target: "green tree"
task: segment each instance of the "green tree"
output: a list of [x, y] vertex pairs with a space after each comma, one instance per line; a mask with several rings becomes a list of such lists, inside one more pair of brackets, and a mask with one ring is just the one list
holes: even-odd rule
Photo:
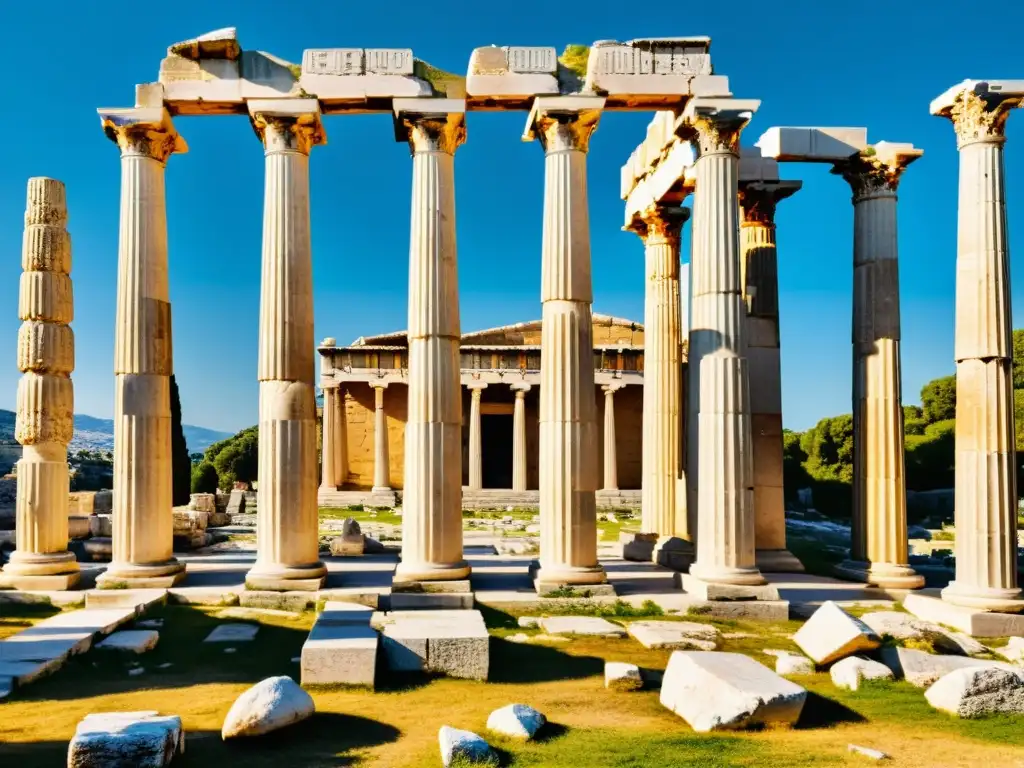
[[214, 465], [207, 461], [202, 461], [195, 466], [192, 470], [191, 477], [191, 489], [192, 493], [214, 493], [218, 490], [219, 480], [217, 471]]
[[1013, 387], [1015, 390], [1020, 389], [1024, 389], [1024, 329], [1013, 330], [1012, 339], [1013, 352], [1012, 373]]
[[257, 479], [258, 467], [258, 426], [252, 426], [241, 431], [232, 437], [214, 444], [207, 448], [204, 460], [213, 464], [219, 476], [220, 487], [225, 490], [230, 490], [235, 482], [251, 482]]
[[794, 502], [800, 489], [810, 487], [811, 479], [804, 466], [807, 456], [800, 444], [802, 433], [783, 429], [783, 474], [784, 494], [787, 501]]
[[904, 427], [904, 431], [906, 435], [923, 435], [928, 422], [923, 416], [923, 411], [921, 407], [912, 405], [903, 405]]
[[921, 390], [921, 396], [924, 417], [928, 424], [955, 418], [956, 394], [956, 376], [952, 375], [935, 379], [927, 383]]
[[800, 441], [800, 447], [808, 457], [804, 466], [812, 479], [822, 481], [838, 481], [849, 484], [852, 480], [853, 436], [853, 420], [850, 414], [821, 419], [816, 426], [804, 433]]
[[174, 374], [170, 378], [171, 441], [172, 465], [172, 502], [175, 506], [184, 505], [189, 503], [191, 480], [191, 462], [183, 430], [179, 392]]
[[954, 442], [955, 428], [955, 420], [949, 419], [929, 424], [922, 434], [907, 434], [905, 444], [906, 484], [908, 489], [918, 491], [953, 487], [955, 450]]

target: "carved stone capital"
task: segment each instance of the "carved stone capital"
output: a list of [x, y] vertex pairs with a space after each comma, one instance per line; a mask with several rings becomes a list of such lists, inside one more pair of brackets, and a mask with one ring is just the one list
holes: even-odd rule
[[742, 182], [739, 186], [739, 201], [741, 209], [743, 226], [774, 226], [776, 207], [779, 201], [792, 195], [802, 187], [802, 181], [786, 181], [770, 182], [758, 181], [756, 182]]
[[274, 114], [265, 112], [254, 112], [251, 116], [253, 128], [264, 145], [267, 152], [293, 151], [308, 155], [312, 146], [326, 143], [326, 136], [318, 113], [308, 113], [293, 115]]
[[946, 116], [952, 121], [957, 138], [958, 148], [980, 142], [993, 142], [1002, 143], [1005, 139], [1005, 126], [1010, 109], [1019, 106], [1021, 100], [1001, 96], [997, 93], [979, 94], [972, 90], [965, 90], [958, 95]]
[[678, 245], [682, 227], [690, 216], [690, 208], [673, 206], [655, 203], [643, 211], [633, 216], [632, 221], [624, 228], [637, 234], [648, 245], [667, 243]]
[[183, 153], [187, 151], [187, 144], [174, 127], [166, 110], [161, 108], [140, 108], [105, 110], [100, 111], [101, 123], [105, 134], [118, 145], [123, 156], [140, 156], [154, 159], [163, 164], [172, 153]]
[[745, 118], [728, 116], [724, 117], [716, 116], [697, 116], [686, 123], [689, 130], [689, 138], [695, 145], [699, 156], [720, 153], [730, 153], [738, 156], [741, 131], [749, 120]]
[[605, 102], [604, 97], [586, 96], [536, 97], [527, 120], [526, 130], [523, 136], [524, 141], [539, 139], [546, 153], [573, 150], [586, 153], [589, 148], [589, 141], [598, 124]]
[[854, 203], [876, 197], [895, 196], [900, 179], [908, 164], [921, 155], [920, 149], [914, 154], [904, 154], [881, 158], [872, 147], [863, 152], [833, 166], [832, 173], [842, 176], [851, 186]]
[[453, 113], [446, 115], [401, 115], [397, 118], [401, 123], [401, 133], [405, 135], [398, 140], [407, 140], [413, 153], [424, 152], [442, 152], [452, 155], [466, 140], [465, 113]]

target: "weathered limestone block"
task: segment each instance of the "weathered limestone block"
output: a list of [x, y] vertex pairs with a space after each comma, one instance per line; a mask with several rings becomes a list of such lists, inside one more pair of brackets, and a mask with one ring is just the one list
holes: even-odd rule
[[225, 717], [221, 733], [224, 740], [231, 738], [263, 735], [311, 717], [316, 712], [313, 698], [288, 676], [278, 676], [266, 679], [245, 691], [235, 701]]
[[697, 75], [711, 75], [711, 60], [708, 54], [710, 39], [702, 37], [693, 38], [639, 39], [620, 43], [613, 41], [598, 41], [590, 48], [585, 85], [587, 90], [614, 95], [645, 95], [684, 96], [690, 94], [690, 81]]
[[652, 649], [665, 649], [715, 651], [720, 633], [716, 628], [710, 625], [691, 622], [654, 621], [634, 621], [627, 625], [628, 634], [646, 647]]
[[336, 623], [329, 620], [318, 619], [302, 647], [301, 656], [301, 682], [303, 686], [314, 685], [348, 685], [374, 687], [376, 658], [378, 645], [378, 633], [369, 626], [370, 615], [367, 609], [362, 623]]
[[928, 687], [941, 677], [954, 670], [980, 668], [993, 668], [1013, 671], [1018, 668], [1006, 663], [958, 656], [940, 655], [930, 654], [919, 650], [900, 647], [884, 647], [880, 653], [880, 660], [892, 670], [897, 679], [905, 679], [913, 685], [920, 688]]
[[23, 446], [45, 443], [58, 443], [66, 446], [73, 436], [73, 385], [71, 379], [63, 375], [43, 374], [28, 372], [19, 380], [17, 395], [17, 419], [15, 437]]
[[467, 96], [476, 97], [491, 97], [497, 100], [559, 93], [559, 83], [556, 75], [558, 63], [556, 49], [547, 47], [524, 47], [516, 46], [502, 47], [491, 46], [475, 49], [471, 55], [466, 83]]
[[765, 650], [764, 653], [776, 657], [775, 673], [782, 675], [797, 674], [813, 674], [815, 671], [815, 665], [811, 660], [801, 655], [786, 651], [774, 650]]
[[195, 493], [190, 495], [189, 508], [196, 511], [211, 514], [216, 512], [215, 494], [209, 493]]
[[40, 272], [57, 273], [66, 275], [70, 274], [72, 264], [70, 235], [64, 227], [66, 215], [59, 222], [48, 224], [35, 224], [27, 222], [23, 236], [22, 269], [27, 272]]
[[610, 637], [626, 637], [626, 631], [621, 625], [613, 623], [603, 618], [579, 616], [557, 616], [553, 617], [544, 617], [539, 620], [539, 625], [546, 633], [554, 635], [588, 635]]
[[939, 651], [956, 654], [962, 653], [961, 641], [951, 636], [949, 631], [936, 624], [905, 613], [893, 611], [881, 611], [864, 614], [860, 619], [881, 637], [888, 636], [898, 640], [916, 640], [929, 642]]
[[411, 49], [397, 48], [336, 48], [332, 49], [308, 49], [304, 51], [298, 85], [301, 90], [315, 95], [328, 107], [338, 104], [357, 102], [370, 98], [412, 98], [436, 95], [430, 83], [418, 75], [425, 75], [428, 68], [440, 76], [440, 71], [416, 60]]
[[443, 725], [438, 732], [439, 743], [443, 768], [449, 768], [456, 760], [460, 764], [493, 764], [497, 761], [495, 754], [487, 742], [477, 734]]
[[95, 498], [97, 492], [81, 491], [68, 494], [68, 511], [69, 515], [92, 516], [95, 511]]
[[624, 662], [605, 662], [605, 687], [612, 690], [621, 691], [634, 691], [642, 689], [643, 681], [638, 665]]
[[93, 537], [112, 537], [112, 516], [109, 514], [96, 514], [90, 517], [89, 522], [90, 532]]
[[238, 58], [241, 53], [241, 48], [237, 38], [237, 31], [235, 27], [228, 27], [215, 30], [185, 41], [173, 44], [168, 49], [168, 54], [176, 54], [190, 60], [211, 59], [224, 59], [233, 60]]
[[383, 646], [388, 663], [393, 670], [408, 671], [426, 671], [461, 678], [487, 680], [489, 665], [489, 637], [480, 612], [475, 610], [453, 610], [394, 611], [374, 616], [373, 625], [381, 630]]
[[925, 694], [926, 700], [935, 708], [963, 718], [972, 718], [1001, 713], [1024, 714], [1024, 670], [1014, 671], [982, 667], [955, 670], [946, 674], [929, 687]]
[[22, 272], [20, 281], [19, 304], [19, 315], [24, 320], [39, 320], [67, 324], [73, 321], [73, 293], [70, 275], [53, 272]]
[[112, 712], [86, 715], [79, 723], [69, 745], [67, 764], [68, 768], [97, 768], [101, 766], [132, 766], [138, 768], [162, 768], [169, 765], [176, 756], [184, 752], [185, 739], [180, 716], [163, 716], [154, 711], [142, 712]]
[[793, 726], [799, 718], [808, 693], [805, 689], [783, 678], [749, 657], [734, 653], [674, 651], [670, 658], [662, 683], [660, 702], [680, 716], [695, 730], [701, 732], [761, 726]]
[[794, 642], [813, 660], [821, 666], [861, 651], [874, 649], [880, 645], [880, 639], [868, 625], [844, 611], [832, 601], [827, 601], [814, 613], [793, 637]]
[[861, 657], [854, 656], [845, 658], [834, 664], [830, 670], [831, 679], [836, 686], [852, 690], [858, 690], [863, 681], [878, 680], [882, 679], [889, 680], [893, 679], [894, 674], [890, 668], [882, 663]]
[[175, 508], [173, 511], [173, 533], [177, 536], [190, 536], [205, 530], [208, 522], [208, 514], [205, 512], [200, 512], [187, 509]]

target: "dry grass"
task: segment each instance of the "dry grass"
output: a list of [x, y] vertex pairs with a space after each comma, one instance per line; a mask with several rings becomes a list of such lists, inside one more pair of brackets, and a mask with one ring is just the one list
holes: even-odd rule
[[[94, 652], [75, 659], [57, 675], [32, 685], [0, 706], [0, 764], [24, 767], [62, 765], [75, 724], [89, 711], [154, 709], [182, 715], [189, 737], [182, 766], [268, 768], [360, 765], [411, 768], [438, 767], [437, 728], [444, 723], [484, 734], [488, 712], [511, 702], [528, 703], [546, 713], [553, 724], [538, 742], [524, 745], [493, 738], [505, 765], [556, 768], [600, 766], [822, 766], [865, 765], [865, 758], [847, 753], [848, 742], [879, 748], [894, 755], [893, 766], [1020, 766], [1024, 752], [1024, 732], [1020, 719], [998, 718], [975, 722], [954, 720], [930, 709], [920, 691], [903, 682], [855, 692], [837, 691], [823, 672], [798, 680], [812, 692], [799, 729], [735, 734], [697, 734], [659, 704], [657, 692], [613, 693], [603, 689], [603, 660], [627, 660], [652, 669], [663, 669], [670, 653], [645, 649], [631, 639], [580, 638], [556, 645], [520, 645], [502, 639], [518, 628], [512, 614], [492, 610], [485, 613], [493, 632], [490, 682], [385, 676], [377, 692], [341, 689], [316, 691], [317, 716], [289, 730], [251, 743], [222, 743], [218, 728], [235, 697], [253, 682], [273, 674], [298, 675], [295, 663], [313, 615], [260, 617], [262, 627], [255, 643], [241, 644], [232, 656], [200, 641], [219, 620], [216, 611], [173, 606], [156, 612], [166, 617], [159, 648], [141, 658], [146, 674], [129, 678], [127, 660]], [[796, 623], [717, 622], [687, 618], [717, 625], [724, 632], [754, 634], [725, 641], [722, 649], [752, 653], [763, 662], [770, 660], [757, 652], [764, 647], [789, 648]]]

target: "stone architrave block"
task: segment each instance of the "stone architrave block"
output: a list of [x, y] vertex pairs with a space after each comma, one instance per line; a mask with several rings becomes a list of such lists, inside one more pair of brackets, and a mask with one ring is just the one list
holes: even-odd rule
[[411, 49], [395, 48], [384, 49], [336, 48], [332, 49], [308, 49], [304, 51], [298, 83], [299, 89], [326, 102], [360, 101], [369, 98], [415, 98], [432, 96], [431, 85], [414, 76], [415, 60]]
[[690, 82], [695, 76], [712, 74], [711, 58], [708, 53], [709, 41], [705, 38], [668, 38], [629, 41], [625, 43], [602, 41], [594, 44], [590, 50], [585, 84], [586, 90], [613, 95], [650, 95], [685, 96], [690, 94]]
[[847, 159], [868, 147], [867, 128], [777, 127], [771, 127], [754, 144], [761, 149], [763, 156], [782, 161], [833, 163]]
[[138, 712], [115, 712], [88, 714], [77, 726], [68, 748], [67, 768], [95, 768], [99, 766], [132, 766], [136, 768], [162, 768], [171, 764], [175, 757], [184, 752], [185, 740], [180, 717], [160, 715], [155, 711]]
[[794, 726], [799, 718], [807, 696], [807, 691], [745, 655], [734, 653], [675, 651], [670, 658], [662, 683], [660, 700], [663, 705], [680, 716], [697, 732], [739, 729], [755, 726]]
[[513, 46], [501, 48], [493, 46], [474, 49], [470, 59], [466, 85], [467, 96], [478, 98], [521, 98], [537, 95], [555, 95], [560, 92], [557, 77], [557, 55], [554, 48]]
[[826, 601], [807, 621], [794, 636], [793, 641], [818, 665], [824, 665], [859, 652], [871, 650], [882, 644], [880, 639], [868, 625], [844, 611], [834, 601]]
[[1024, 669], [1012, 670], [981, 667], [954, 670], [946, 674], [929, 687], [925, 694], [926, 699], [932, 707], [963, 718], [973, 718], [1000, 713], [1024, 715]]

